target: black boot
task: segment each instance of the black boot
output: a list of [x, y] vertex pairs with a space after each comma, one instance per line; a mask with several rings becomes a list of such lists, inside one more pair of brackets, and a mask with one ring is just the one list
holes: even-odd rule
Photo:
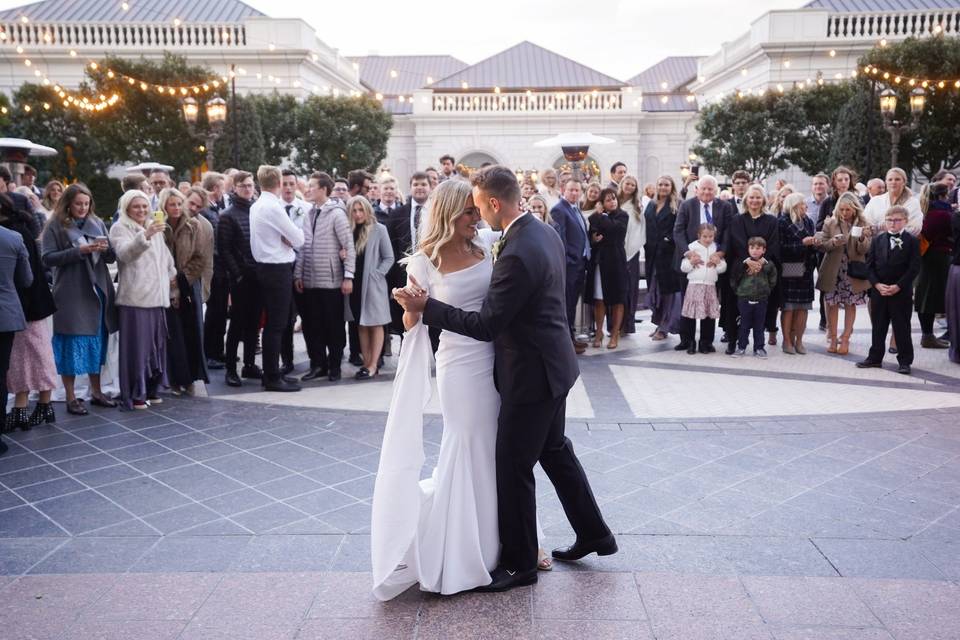
[[25, 431], [31, 429], [30, 419], [28, 416], [26, 408], [14, 408], [6, 417], [5, 432], [12, 432], [19, 428], [20, 429]]
[[42, 403], [38, 402], [35, 407], [33, 412], [29, 418], [29, 423], [34, 426], [44, 423], [49, 424], [54, 424], [56, 420], [55, 412], [51, 403]]
[[225, 373], [225, 382], [228, 386], [233, 387], [238, 387], [242, 386], [242, 382], [237, 372], [235, 364], [232, 366], [228, 366]]
[[248, 379], [262, 379], [262, 370], [255, 364], [245, 364], [241, 371], [241, 377]]

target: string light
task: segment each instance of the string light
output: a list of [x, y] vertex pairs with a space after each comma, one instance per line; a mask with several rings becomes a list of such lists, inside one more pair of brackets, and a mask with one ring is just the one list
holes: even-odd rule
[[[955, 88], [960, 88], [960, 79], [932, 78], [928, 78], [912, 77], [901, 74], [895, 71], [884, 70], [874, 65], [866, 65], [860, 70], [869, 77], [878, 77], [892, 82], [898, 85], [906, 82], [909, 86], [913, 87], [918, 85], [925, 88], [937, 88], [944, 89], [951, 85]], [[852, 77], [856, 75], [857, 70], [851, 72]]]

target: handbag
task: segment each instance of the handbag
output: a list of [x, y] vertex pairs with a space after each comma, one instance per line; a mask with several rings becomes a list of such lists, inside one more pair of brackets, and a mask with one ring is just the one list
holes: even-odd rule
[[930, 247], [930, 243], [921, 232], [919, 236], [919, 253], [922, 257], [926, 254]]
[[782, 265], [782, 278], [799, 278], [804, 276], [806, 272], [806, 266], [805, 262], [784, 262]]
[[855, 261], [849, 261], [847, 267], [847, 273], [850, 278], [865, 280], [869, 279], [869, 271], [865, 262]]

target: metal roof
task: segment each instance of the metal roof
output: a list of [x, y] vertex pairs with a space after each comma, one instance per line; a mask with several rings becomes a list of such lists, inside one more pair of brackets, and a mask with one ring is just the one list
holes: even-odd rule
[[696, 100], [690, 101], [689, 102], [686, 95], [670, 94], [652, 94], [644, 93], [642, 97], [642, 109], [646, 112], [690, 112], [699, 110]]
[[266, 15], [239, 0], [129, 0], [127, 11], [119, 0], [46, 0], [0, 11], [0, 21], [19, 19], [23, 16], [38, 22], [88, 22], [133, 23], [168, 22], [178, 18], [185, 23], [192, 22], [220, 23], [239, 22], [245, 18]]
[[580, 89], [619, 88], [625, 86], [623, 82], [527, 41], [524, 41], [473, 65], [458, 71], [431, 85], [431, 89], [462, 89], [464, 81], [470, 89], [492, 89], [496, 87], [506, 90], [547, 89]]
[[430, 80], [435, 82], [468, 66], [465, 62], [448, 55], [425, 55], [421, 56], [375, 56], [351, 57], [351, 61], [359, 65], [359, 73], [361, 82], [375, 92], [379, 92], [385, 96], [407, 96], [416, 90], [427, 86]]
[[[697, 64], [701, 57], [693, 56], [672, 56], [664, 59], [626, 81], [631, 86], [638, 87], [645, 92], [673, 92], [680, 91], [697, 77]], [[665, 88], [662, 83], [666, 83]]]
[[855, 12], [912, 11], [938, 9], [958, 9], [958, 0], [814, 0], [804, 6], [804, 8], [815, 9], [825, 9], [837, 12]]

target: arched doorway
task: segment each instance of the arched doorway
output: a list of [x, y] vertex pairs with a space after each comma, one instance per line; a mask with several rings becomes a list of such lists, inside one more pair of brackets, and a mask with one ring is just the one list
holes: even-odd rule
[[499, 161], [494, 157], [488, 153], [476, 151], [477, 152], [471, 152], [465, 155], [457, 161], [458, 165], [462, 165], [468, 169], [471, 173], [486, 164], [499, 164]]
[[[580, 169], [586, 182], [589, 182], [594, 180], [601, 181], [602, 171], [597, 160], [592, 154], [588, 154], [585, 160], [580, 163]], [[572, 163], [566, 160], [563, 156], [559, 156], [554, 162], [552, 166], [559, 173], [566, 171], [572, 170]]]

